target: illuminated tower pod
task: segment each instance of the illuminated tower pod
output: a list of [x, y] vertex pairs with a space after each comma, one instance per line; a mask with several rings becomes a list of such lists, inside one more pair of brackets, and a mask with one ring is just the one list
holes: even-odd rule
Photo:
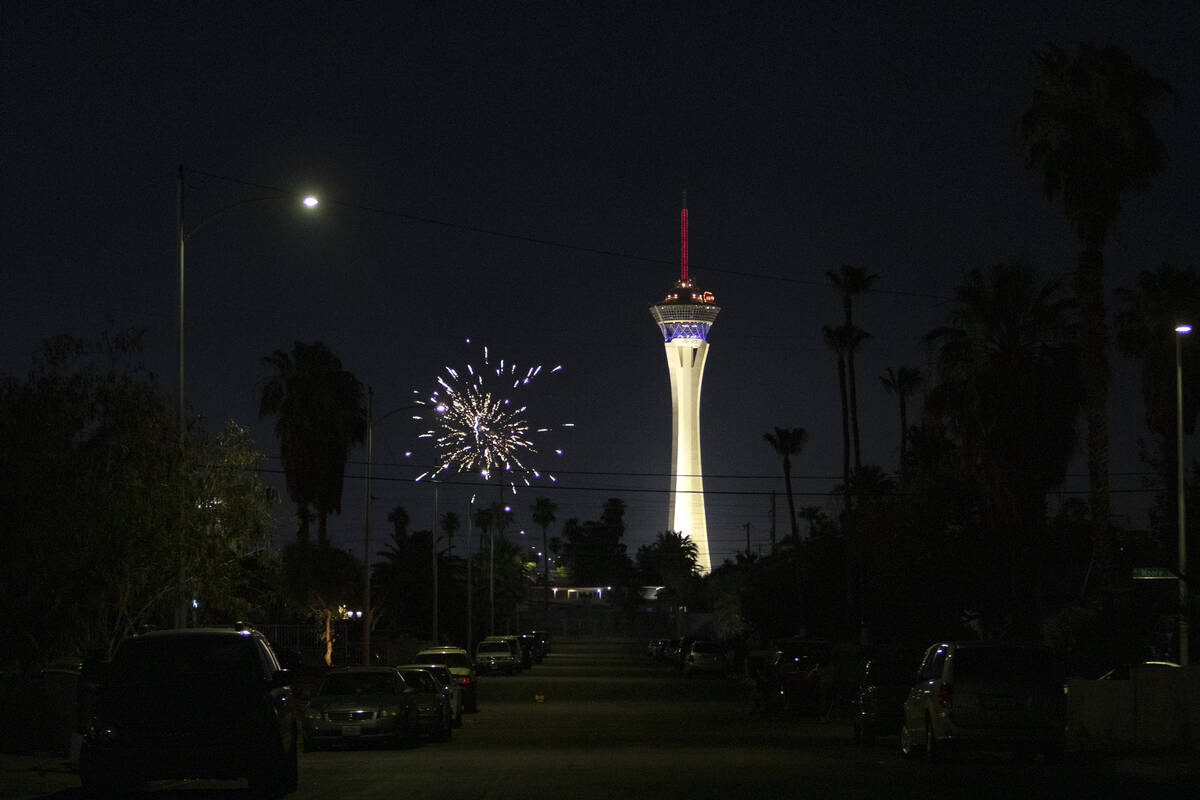
[[681, 218], [681, 274], [672, 291], [659, 303], [649, 308], [663, 335], [671, 387], [672, 419], [671, 485], [667, 524], [668, 530], [682, 534], [696, 544], [700, 571], [710, 573], [712, 565], [707, 533], [702, 472], [699, 416], [702, 379], [708, 350], [707, 335], [720, 310], [712, 294], [696, 289], [688, 273], [687, 209], [685, 192]]

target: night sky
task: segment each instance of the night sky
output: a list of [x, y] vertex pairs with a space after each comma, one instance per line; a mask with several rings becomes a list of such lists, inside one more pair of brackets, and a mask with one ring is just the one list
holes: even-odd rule
[[[762, 436], [776, 427], [805, 427], [811, 440], [794, 465], [799, 503], [835, 508], [828, 494], [841, 479], [841, 435], [835, 362], [820, 329], [841, 322], [841, 303], [824, 276], [845, 262], [880, 276], [854, 316], [874, 337], [857, 359], [864, 461], [895, 470], [899, 440], [898, 403], [879, 386], [885, 368], [927, 364], [921, 337], [944, 319], [949, 299], [967, 269], [1019, 260], [1059, 278], [1072, 268], [1079, 248], [1068, 224], [1021, 166], [1016, 127], [1032, 88], [1031, 49], [1053, 41], [1074, 52], [1080, 40], [1119, 45], [1176, 91], [1153, 118], [1172, 163], [1148, 193], [1127, 203], [1105, 251], [1110, 289], [1163, 262], [1196, 267], [1200, 224], [1200, 6], [1182, 2], [1008, 2], [999, 3], [648, 3], [644, 2], [346, 3], [7, 3], [0, 26], [4, 177], [0, 271], [0, 373], [24, 377], [40, 340], [63, 332], [94, 338], [107, 329], [146, 328], [145, 361], [172, 392], [176, 378], [176, 170], [186, 164], [188, 227], [233, 204], [194, 233], [187, 246], [187, 397], [215, 430], [231, 417], [252, 428], [273, 483], [282, 486], [273, 421], [257, 419], [263, 356], [299, 341], [324, 341], [374, 394], [377, 418], [431, 388], [442, 367], [481, 362], [481, 348], [520, 366], [564, 366], [519, 391], [533, 422], [577, 427], [542, 439], [534, 462], [559, 482], [509, 496], [520, 527], [539, 535], [526, 510], [540, 494], [559, 504], [559, 518], [597, 519], [606, 497], [626, 500], [630, 554], [666, 527], [671, 401], [661, 337], [648, 312], [678, 277], [680, 194], [689, 193], [691, 273], [723, 309], [711, 333], [701, 418], [709, 530], [715, 562], [746, 546], [765, 547], [775, 490], [781, 535], [787, 527], [779, 460]], [[432, 491], [411, 481], [433, 455], [402, 411], [376, 426], [372, 529], [382, 544], [390, 508], [405, 505], [418, 528], [430, 526]], [[1136, 441], [1144, 435], [1135, 368], [1114, 355], [1113, 486], [1142, 486]], [[362, 554], [364, 449], [348, 464], [343, 513], [329, 522], [334, 542]], [[325, 200], [316, 214], [263, 198], [275, 188], [316, 191]], [[439, 489], [440, 510], [465, 511], [479, 481], [468, 477]], [[1146, 524], [1135, 493], [1113, 500], [1133, 527]], [[290, 503], [277, 507], [280, 542], [295, 531]], [[1063, 487], [1070, 492], [1087, 486], [1081, 465]]]

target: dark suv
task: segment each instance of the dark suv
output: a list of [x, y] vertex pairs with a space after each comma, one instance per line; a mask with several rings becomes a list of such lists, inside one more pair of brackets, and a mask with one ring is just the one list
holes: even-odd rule
[[248, 779], [252, 791], [264, 797], [280, 797], [297, 789], [297, 727], [288, 671], [282, 669], [266, 639], [254, 630], [233, 627], [159, 631], [133, 637], [120, 644], [111, 663], [91, 670], [96, 692], [86, 724], [80, 760], [80, 778], [86, 794], [103, 797], [150, 780], [191, 778]]

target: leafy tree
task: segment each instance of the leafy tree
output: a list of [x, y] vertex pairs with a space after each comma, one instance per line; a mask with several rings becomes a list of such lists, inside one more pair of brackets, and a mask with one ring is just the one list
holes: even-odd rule
[[632, 575], [632, 564], [621, 541], [624, 533], [624, 502], [616, 498], [611, 498], [606, 501], [599, 521], [590, 521], [582, 524], [573, 519], [564, 523], [562, 534], [565, 539], [562, 557], [571, 579], [576, 585], [624, 587]]
[[330, 513], [340, 513], [345, 465], [351, 448], [365, 439], [368, 417], [362, 384], [343, 367], [339, 359], [321, 342], [310, 344], [297, 341], [290, 353], [278, 350], [262, 360], [272, 371], [261, 392], [260, 417], [276, 416], [275, 432], [279, 441], [288, 494], [296, 506], [298, 523], [297, 541], [307, 540], [310, 520], [315, 513], [318, 524], [318, 545], [327, 544], [327, 518]]
[[845, 353], [848, 396], [849, 425], [852, 436], [855, 469], [861, 468], [860, 441], [858, 418], [856, 383], [855, 356], [857, 349], [871, 337], [866, 332], [856, 329], [853, 319], [853, 299], [866, 293], [877, 279], [879, 275], [868, 274], [861, 268], [842, 263], [837, 272], [827, 272], [826, 276], [831, 286], [842, 295], [844, 315], [844, 327], [847, 331], [859, 330], [859, 335], [850, 338]]
[[793, 491], [791, 481], [791, 457], [800, 454], [808, 440], [808, 432], [802, 428], [782, 428], [776, 427], [774, 433], [764, 433], [764, 439], [782, 459], [782, 466], [788, 505], [791, 534], [793, 538], [798, 538], [798, 530]]
[[1074, 59], [1054, 45], [1034, 52], [1037, 80], [1030, 106], [1019, 121], [1026, 168], [1040, 177], [1045, 198], [1060, 201], [1065, 214], [1074, 226], [1082, 248], [1074, 275], [1074, 289], [1081, 307], [1080, 372], [1085, 388], [1090, 506], [1093, 529], [1093, 554], [1103, 587], [1110, 590], [1115, 580], [1109, 495], [1107, 323], [1105, 309], [1103, 246], [1125, 199], [1131, 193], [1146, 190], [1167, 164], [1166, 148], [1148, 118], [1148, 110], [1171, 91], [1166, 83], [1135, 64], [1119, 47], [1082, 44]]
[[180, 439], [173, 403], [140, 364], [141, 333], [127, 332], [91, 343], [65, 335], [46, 342], [26, 379], [4, 378], [0, 383], [0, 512], [7, 523], [0, 527], [0, 583], [5, 587], [6, 625], [0, 636], [1, 650], [30, 666], [55, 656], [104, 655], [120, 640], [143, 624], [170, 624], [183, 576], [190, 596], [199, 599], [198, 618], [211, 619], [245, 610], [242, 563], [265, 546], [270, 495], [254, 471], [260, 459], [244, 429], [232, 423], [216, 439], [208, 436], [195, 416]]
[[676, 597], [687, 603], [697, 586], [699, 575], [697, 545], [689, 538], [678, 532], [667, 531], [658, 534], [654, 543], [640, 547], [637, 554], [637, 565], [643, 580], [654, 585], [663, 585]]

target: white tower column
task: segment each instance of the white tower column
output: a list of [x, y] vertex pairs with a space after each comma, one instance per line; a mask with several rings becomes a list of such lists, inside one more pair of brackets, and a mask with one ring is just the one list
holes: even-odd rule
[[708, 345], [703, 339], [677, 338], [664, 343], [670, 378], [672, 405], [672, 438], [671, 483], [668, 516], [669, 529], [689, 537], [697, 545], [698, 565], [702, 573], [711, 572], [712, 564], [708, 541], [704, 499], [699, 418], [701, 390]]

